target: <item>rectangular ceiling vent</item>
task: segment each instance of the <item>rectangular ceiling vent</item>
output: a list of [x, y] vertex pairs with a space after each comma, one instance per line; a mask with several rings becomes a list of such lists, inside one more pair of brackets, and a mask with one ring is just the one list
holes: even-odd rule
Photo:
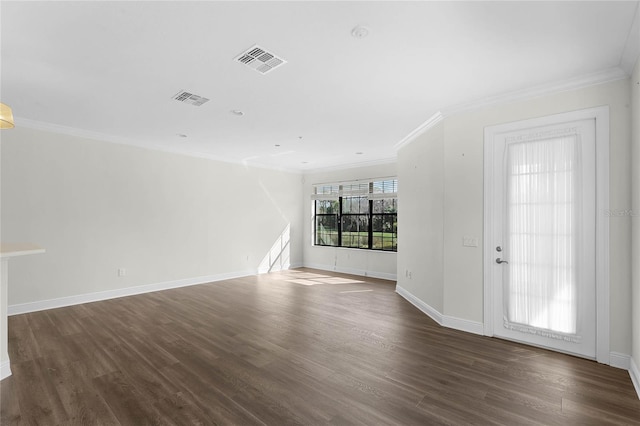
[[286, 63], [287, 61], [266, 50], [259, 46], [255, 45], [244, 52], [237, 56], [234, 60], [247, 66], [257, 71], [262, 74], [265, 74]]
[[178, 101], [196, 106], [200, 106], [209, 100], [209, 99], [185, 91], [181, 91], [172, 97], [172, 98]]

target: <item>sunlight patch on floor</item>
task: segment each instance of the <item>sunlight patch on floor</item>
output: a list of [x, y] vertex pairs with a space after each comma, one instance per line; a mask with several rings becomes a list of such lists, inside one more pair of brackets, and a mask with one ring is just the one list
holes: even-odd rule
[[309, 272], [292, 270], [290, 270], [277, 272], [286, 279], [285, 281], [296, 284], [309, 286], [314, 285], [332, 285], [355, 284], [362, 284], [366, 282], [364, 281], [350, 278], [333, 276]]
[[317, 285], [321, 284], [328, 285], [333, 285], [356, 284], [362, 284], [365, 282], [363, 281], [345, 278], [333, 277], [319, 277], [308, 279], [302, 278], [290, 280], [286, 280], [287, 282], [299, 284], [304, 285]]

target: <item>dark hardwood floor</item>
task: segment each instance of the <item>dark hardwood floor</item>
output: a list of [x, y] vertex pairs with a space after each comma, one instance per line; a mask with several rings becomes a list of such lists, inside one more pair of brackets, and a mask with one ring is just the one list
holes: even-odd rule
[[627, 372], [582, 359], [503, 341], [442, 328], [395, 293], [393, 282], [299, 269], [9, 317], [9, 347], [13, 375], [0, 383], [1, 424], [143, 425], [147, 424], [320, 425], [419, 425], [440, 424], [567, 425], [640, 424], [640, 405]]

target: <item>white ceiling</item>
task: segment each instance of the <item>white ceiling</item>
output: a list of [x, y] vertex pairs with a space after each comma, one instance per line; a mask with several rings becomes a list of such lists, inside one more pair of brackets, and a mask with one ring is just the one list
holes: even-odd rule
[[[637, 44], [631, 30], [639, 2], [265, 2], [54, 2], [1, 2], [1, 100], [13, 108], [17, 125], [46, 128], [164, 150], [290, 170], [307, 170], [386, 161], [396, 157], [394, 146], [438, 111], [533, 87], [545, 87], [576, 78], [609, 78], [627, 72], [629, 51], [637, 56]], [[289, 62], [264, 76], [234, 61], [238, 54], [257, 43]], [[181, 89], [211, 99], [198, 108], [171, 99]], [[350, 33], [357, 24], [369, 28], [368, 38], [353, 38]], [[232, 115], [231, 110], [242, 110], [245, 116]]]

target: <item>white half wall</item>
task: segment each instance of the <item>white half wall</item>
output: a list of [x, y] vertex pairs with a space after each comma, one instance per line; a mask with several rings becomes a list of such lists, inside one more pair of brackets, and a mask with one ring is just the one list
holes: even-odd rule
[[60, 304], [135, 293], [139, 290], [150, 290], [197, 283], [203, 280], [245, 275], [302, 264], [302, 214], [301, 209], [302, 175], [249, 167], [24, 128], [16, 128], [2, 134], [1, 153], [1, 229], [3, 241], [25, 241], [37, 243], [46, 249], [46, 254], [12, 261], [8, 301], [12, 312], [19, 312], [48, 303]]
[[[303, 265], [312, 268], [391, 280], [396, 280], [397, 256], [396, 252], [386, 252], [370, 250], [347, 248], [313, 246], [313, 203], [311, 199], [314, 184], [351, 181], [375, 178], [396, 176], [396, 162], [383, 164], [339, 170], [323, 171], [305, 174], [304, 178], [303, 205]], [[402, 211], [403, 206], [399, 205], [398, 210]], [[398, 233], [402, 232], [400, 223]]]

